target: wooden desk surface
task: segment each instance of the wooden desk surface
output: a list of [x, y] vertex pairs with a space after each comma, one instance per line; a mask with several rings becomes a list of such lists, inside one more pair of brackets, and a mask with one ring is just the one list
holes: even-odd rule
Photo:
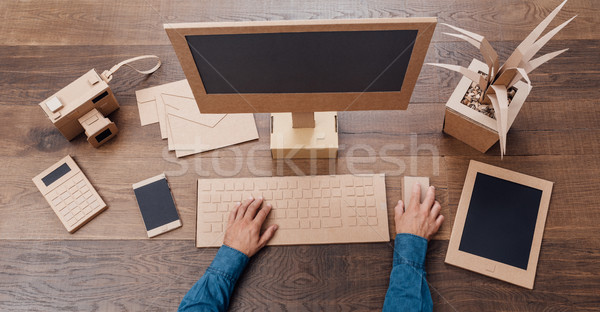
[[[256, 114], [261, 140], [177, 160], [160, 138], [158, 125], [140, 127], [134, 90], [185, 78], [161, 24], [171, 22], [432, 16], [487, 36], [503, 59], [560, 1], [478, 0], [432, 1], [366, 1], [338, 0], [327, 3], [319, 1], [196, 1], [176, 2], [164, 0], [88, 1], [4, 1], [0, 2], [0, 131], [2, 135], [0, 196], [0, 311], [172, 311], [208, 266], [217, 249], [194, 249], [195, 179], [225, 176], [236, 177], [363, 172], [385, 172], [389, 207], [401, 197], [401, 176], [406, 175], [430, 176], [447, 219], [436, 239], [430, 243], [427, 261], [428, 278], [436, 311], [591, 311], [600, 308], [600, 211], [597, 200], [600, 177], [600, 113], [598, 83], [600, 76], [600, 34], [597, 30], [600, 8], [595, 0], [570, 0], [551, 27], [578, 13], [577, 19], [555, 37], [542, 52], [570, 47], [569, 51], [533, 72], [531, 76], [534, 88], [508, 136], [507, 156], [500, 161], [498, 144], [485, 155], [442, 133], [444, 105], [461, 76], [432, 67], [423, 68], [407, 112], [339, 112], [341, 154], [336, 161], [272, 161], [268, 148], [268, 114]], [[442, 263], [468, 163], [471, 158], [555, 182], [538, 268], [534, 290], [528, 290]], [[316, 311], [378, 310], [382, 307], [392, 263], [392, 243], [315, 246], [269, 247], [252, 259], [233, 296], [231, 310]], [[116, 74], [111, 85], [122, 108], [109, 117], [121, 128], [118, 136], [97, 150], [91, 147], [82, 135], [68, 143], [51, 124], [37, 104], [93, 67], [103, 71], [121, 60], [143, 54], [159, 54], [164, 66], [147, 79], [126, 68]], [[73, 235], [67, 233], [30, 179], [66, 154], [72, 155], [108, 204], [109, 209]], [[147, 237], [130, 184], [165, 171], [168, 175], [184, 227], [150, 241]], [[443, 27], [438, 25], [426, 61], [465, 64], [479, 55], [475, 48], [442, 35]]]

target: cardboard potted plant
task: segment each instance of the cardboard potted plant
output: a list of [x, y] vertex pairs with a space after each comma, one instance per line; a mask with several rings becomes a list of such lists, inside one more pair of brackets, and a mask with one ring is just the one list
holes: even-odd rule
[[447, 102], [444, 123], [444, 132], [462, 141], [483, 153], [500, 140], [501, 155], [505, 155], [506, 147], [506, 135], [532, 88], [528, 73], [567, 50], [566, 49], [546, 54], [537, 58], [532, 59], [539, 50], [557, 33], [576, 17], [573, 17], [555, 28], [540, 38], [540, 36], [567, 1], [565, 0], [544, 19], [519, 45], [502, 66], [499, 66], [498, 55], [487, 40], [482, 36], [451, 25], [444, 24], [460, 34], [444, 33], [466, 41], [480, 50], [485, 62], [474, 59], [468, 68], [456, 65], [442, 64], [429, 64], [462, 73], [463, 77]]

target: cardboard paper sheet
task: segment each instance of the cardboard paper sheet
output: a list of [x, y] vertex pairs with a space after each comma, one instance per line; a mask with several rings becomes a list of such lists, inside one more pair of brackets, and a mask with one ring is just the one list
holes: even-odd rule
[[253, 114], [202, 114], [199, 110], [187, 80], [174, 82], [136, 91], [137, 102], [142, 126], [155, 123], [159, 123], [162, 138], [168, 140], [168, 147], [170, 151], [175, 151], [177, 157], [181, 157], [232, 145], [252, 140], [258, 139], [258, 133]]

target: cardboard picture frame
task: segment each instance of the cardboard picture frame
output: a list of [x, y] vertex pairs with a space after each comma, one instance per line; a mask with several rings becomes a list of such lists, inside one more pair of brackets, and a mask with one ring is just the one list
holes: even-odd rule
[[[458, 206], [445, 260], [446, 263], [530, 289], [533, 288], [544, 228], [547, 216], [553, 184], [552, 182], [520, 173], [471, 160]], [[473, 192], [476, 177], [480, 173], [542, 191], [537, 213], [537, 217], [526, 270], [497, 261], [459, 250]]]
[[[266, 113], [289, 112], [314, 112], [356, 110], [406, 110], [421, 69], [438, 19], [430, 16], [418, 18], [389, 18], [367, 19], [267, 21], [187, 23], [165, 24], [164, 26], [202, 113]], [[401, 91], [377, 92], [284, 93], [207, 94], [201, 77], [185, 36], [204, 35], [277, 33], [324, 32], [367, 31], [377, 31], [379, 30], [414, 30], [418, 31], [402, 86]]]

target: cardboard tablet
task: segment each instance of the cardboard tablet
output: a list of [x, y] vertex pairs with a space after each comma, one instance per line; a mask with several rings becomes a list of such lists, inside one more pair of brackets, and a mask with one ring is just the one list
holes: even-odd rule
[[533, 289], [536, 270], [553, 183], [545, 180], [471, 160], [458, 207], [445, 261], [447, 263], [527, 288]]

